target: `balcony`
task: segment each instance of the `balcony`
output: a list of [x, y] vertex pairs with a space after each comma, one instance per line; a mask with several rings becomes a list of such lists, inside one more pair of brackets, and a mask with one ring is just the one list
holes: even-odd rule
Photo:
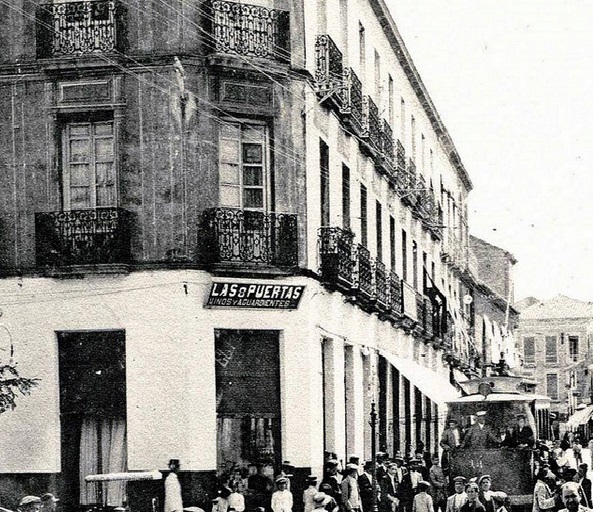
[[120, 208], [97, 208], [97, 209], [36, 213], [35, 218], [36, 261], [38, 266], [60, 267], [65, 266], [108, 264], [128, 264], [131, 258], [130, 243], [130, 230], [131, 220], [130, 213]]
[[125, 7], [120, 1], [108, 0], [87, 0], [77, 2], [57, 3], [45, 4], [38, 6], [36, 13], [37, 57], [42, 58], [86, 56], [96, 54], [116, 53], [124, 50], [125, 33], [124, 28]]
[[316, 58], [316, 70], [315, 74], [316, 88], [318, 95], [322, 101], [332, 102], [339, 112], [342, 105], [342, 100], [343, 96], [341, 92], [344, 84], [343, 69], [343, 57], [341, 52], [331, 37], [325, 34], [316, 36], [315, 52]]
[[203, 212], [198, 234], [198, 259], [200, 263], [210, 265], [262, 267], [260, 266], [294, 267], [298, 265], [298, 247], [297, 214], [269, 213], [220, 207], [209, 209]]
[[383, 312], [387, 311], [390, 306], [390, 298], [389, 275], [384, 264], [380, 260], [376, 260], [374, 267], [374, 286], [375, 298], [377, 309]]
[[290, 58], [290, 16], [288, 11], [266, 8], [266, 7], [221, 0], [213, 0], [210, 5], [211, 9], [212, 29], [213, 38], [215, 42], [213, 50], [217, 53], [237, 55], [254, 58], [270, 59], [286, 63]]
[[386, 172], [390, 180], [394, 185], [396, 182], [396, 149], [393, 137], [393, 131], [388, 121], [384, 119], [382, 120], [381, 141], [381, 156], [379, 164], [382, 169]]
[[370, 252], [365, 246], [358, 244], [356, 247], [356, 267], [354, 289], [355, 294], [359, 301], [364, 305], [369, 304], [374, 299], [373, 274], [373, 264]]
[[319, 242], [320, 272], [323, 281], [328, 284], [332, 284], [349, 292], [354, 282], [354, 273], [353, 242], [354, 235], [351, 231], [344, 230], [338, 227], [321, 227], [318, 231]]
[[382, 141], [381, 126], [381, 122], [377, 105], [375, 103], [370, 96], [365, 96], [363, 102], [363, 130], [361, 136], [366, 142], [371, 153], [375, 156], [381, 152]]
[[343, 122], [358, 135], [362, 135], [363, 131], [364, 116], [363, 109], [363, 104], [362, 83], [352, 68], [346, 68], [344, 71], [344, 87], [342, 90], [342, 106], [341, 113]]
[[389, 276], [388, 282], [389, 292], [389, 315], [394, 320], [399, 320], [403, 314], [402, 307], [402, 281], [394, 271], [392, 271]]

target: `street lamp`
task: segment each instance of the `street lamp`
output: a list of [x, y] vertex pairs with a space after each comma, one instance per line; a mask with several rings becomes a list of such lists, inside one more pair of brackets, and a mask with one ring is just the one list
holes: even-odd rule
[[374, 512], [378, 512], [377, 499], [377, 489], [376, 464], [376, 435], [377, 415], [375, 407], [375, 403], [376, 402], [372, 401], [371, 406], [370, 419], [369, 423], [371, 427], [371, 448], [372, 470], [372, 490], [373, 494], [372, 499], [372, 506], [371, 510]]

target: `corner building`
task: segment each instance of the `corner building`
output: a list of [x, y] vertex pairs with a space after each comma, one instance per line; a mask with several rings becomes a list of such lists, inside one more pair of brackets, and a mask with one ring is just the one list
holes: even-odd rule
[[7, 36], [0, 41], [0, 223], [0, 305], [22, 374], [42, 380], [31, 396], [19, 399], [17, 409], [0, 415], [3, 505], [15, 508], [20, 497], [52, 490], [70, 511], [94, 504], [118, 505], [126, 501], [133, 510], [151, 510], [151, 498], [162, 503], [162, 482], [86, 484], [87, 474], [165, 469], [169, 458], [180, 459], [184, 504], [208, 507], [218, 475], [235, 465], [273, 475], [287, 459], [295, 467], [294, 486], [297, 491], [309, 473], [321, 474], [325, 452], [369, 458], [371, 445], [370, 411], [374, 402], [378, 413], [377, 448], [392, 452], [416, 447], [418, 441], [435, 450], [446, 414], [445, 402], [458, 394], [456, 384], [475, 357], [461, 309], [461, 278], [468, 264], [467, 197], [472, 184], [383, 1], [263, 1], [253, 5], [226, 1], [62, 0], [38, 2], [0, 0]]

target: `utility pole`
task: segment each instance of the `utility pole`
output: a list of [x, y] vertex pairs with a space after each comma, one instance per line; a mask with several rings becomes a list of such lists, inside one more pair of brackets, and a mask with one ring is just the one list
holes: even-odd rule
[[377, 415], [375, 407], [375, 403], [374, 400], [371, 404], [370, 421], [369, 423], [371, 427], [371, 447], [372, 469], [372, 489], [373, 493], [372, 502], [372, 512], [378, 512], [377, 497], [377, 483], [376, 468], [377, 464], [376, 459], [376, 435]]

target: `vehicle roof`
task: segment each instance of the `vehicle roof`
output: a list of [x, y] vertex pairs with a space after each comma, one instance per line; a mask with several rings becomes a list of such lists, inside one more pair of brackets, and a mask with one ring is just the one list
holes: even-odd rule
[[498, 402], [521, 401], [531, 401], [539, 399], [549, 399], [540, 395], [535, 395], [516, 393], [494, 393], [494, 392], [485, 397], [480, 394], [473, 394], [448, 402], [450, 404], [468, 403], [477, 402]]

